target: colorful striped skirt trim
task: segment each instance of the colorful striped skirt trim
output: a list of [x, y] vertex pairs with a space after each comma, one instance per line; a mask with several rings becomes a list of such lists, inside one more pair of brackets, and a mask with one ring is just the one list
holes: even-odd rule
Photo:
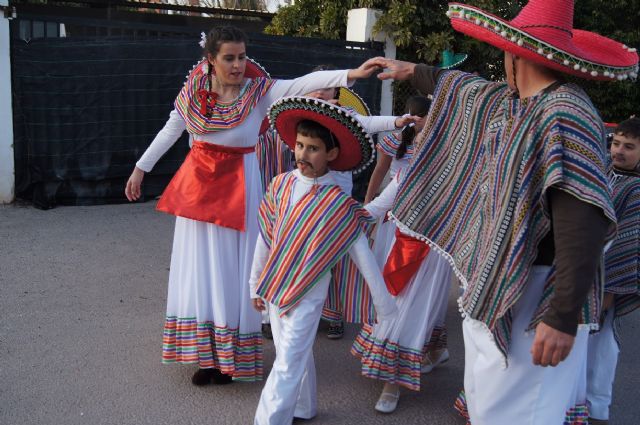
[[[588, 425], [588, 408], [586, 404], [579, 404], [568, 410], [565, 415], [563, 425]], [[472, 425], [467, 408], [465, 393], [463, 389], [459, 394], [454, 403], [454, 409], [467, 421], [465, 425]]]
[[364, 325], [352, 346], [351, 353], [360, 359], [362, 364], [362, 375], [374, 379], [400, 385], [415, 391], [420, 391], [420, 373], [422, 357], [422, 351], [406, 348], [388, 340], [382, 341], [371, 336], [372, 326]]
[[434, 327], [430, 339], [427, 343], [424, 348], [424, 353], [436, 351], [446, 349], [448, 346], [448, 337], [447, 332], [446, 325]]
[[174, 316], [166, 317], [163, 335], [163, 350], [162, 363], [198, 364], [200, 368], [215, 368], [239, 381], [251, 381], [262, 380], [263, 368], [262, 337], [261, 333], [239, 334], [237, 329], [215, 326], [213, 322], [199, 322], [194, 318], [178, 318]]

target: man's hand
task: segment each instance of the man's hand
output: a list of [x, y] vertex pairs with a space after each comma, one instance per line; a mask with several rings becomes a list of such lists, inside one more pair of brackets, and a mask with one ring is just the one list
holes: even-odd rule
[[376, 76], [381, 80], [393, 79], [396, 80], [409, 80], [413, 75], [416, 64], [397, 60], [378, 57], [369, 60], [373, 62], [370, 64], [385, 69], [385, 70]]
[[349, 70], [347, 77], [350, 84], [354, 80], [359, 79], [366, 78], [370, 77], [375, 71], [379, 69], [378, 64], [377, 66], [375, 59], [378, 58], [373, 58], [368, 60], [363, 63], [357, 68]]
[[260, 298], [253, 298], [252, 301], [253, 307], [258, 311], [264, 311], [266, 308], [264, 300]]
[[531, 350], [533, 364], [543, 366], [556, 366], [568, 356], [574, 344], [575, 337], [569, 334], [557, 330], [541, 322], [536, 328], [535, 335]]

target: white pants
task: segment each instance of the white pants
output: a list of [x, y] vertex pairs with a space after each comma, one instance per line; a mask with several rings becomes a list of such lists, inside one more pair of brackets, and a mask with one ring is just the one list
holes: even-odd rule
[[579, 397], [581, 376], [585, 371], [587, 347], [588, 329], [579, 329], [573, 348], [569, 356], [556, 367], [543, 367], [533, 365], [530, 351], [534, 337], [534, 332], [525, 332], [540, 299], [548, 269], [548, 267], [533, 267], [525, 292], [513, 309], [512, 339], [507, 360], [508, 367], [504, 368], [503, 357], [493, 341], [491, 335], [484, 324], [476, 320], [465, 318], [463, 325], [465, 352], [465, 366], [464, 387], [471, 425], [562, 425], [568, 410], [574, 407]]
[[610, 308], [607, 313], [603, 324], [599, 332], [589, 336], [588, 349], [587, 388], [587, 401], [589, 409], [589, 416], [594, 419], [609, 420], [609, 408], [611, 404], [613, 387], [619, 352], [619, 347], [614, 336], [613, 321], [615, 314], [614, 308]]
[[278, 316], [278, 308], [270, 304], [269, 309], [276, 356], [271, 372], [262, 391], [253, 425], [284, 425], [291, 424], [294, 416], [306, 419], [313, 418], [317, 412], [316, 377], [313, 355], [313, 345], [322, 310], [327, 294], [330, 277], [327, 273], [310, 292], [306, 294], [297, 306], [283, 317]]

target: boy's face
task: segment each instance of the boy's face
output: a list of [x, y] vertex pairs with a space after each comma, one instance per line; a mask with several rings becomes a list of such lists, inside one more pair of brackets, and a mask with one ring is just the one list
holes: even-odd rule
[[610, 150], [611, 155], [614, 166], [624, 170], [634, 170], [640, 161], [640, 139], [629, 137], [616, 133], [614, 135]]
[[303, 176], [311, 178], [319, 177], [327, 173], [327, 167], [329, 162], [337, 158], [339, 151], [337, 147], [327, 151], [326, 147], [322, 139], [318, 138], [305, 136], [298, 133], [296, 139], [296, 143], [294, 152], [297, 166]]

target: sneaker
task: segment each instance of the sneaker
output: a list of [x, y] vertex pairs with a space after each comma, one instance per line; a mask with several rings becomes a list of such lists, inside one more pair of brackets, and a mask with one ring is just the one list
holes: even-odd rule
[[329, 324], [329, 328], [327, 334], [327, 338], [332, 339], [341, 339], [344, 335], [344, 325], [343, 321], [339, 321], [337, 322], [330, 322]]
[[430, 373], [435, 368], [445, 363], [449, 360], [449, 354], [448, 349], [445, 349], [433, 351], [434, 352], [427, 352], [424, 357], [421, 369], [421, 373], [424, 374]]
[[273, 336], [271, 327], [270, 323], [263, 323], [261, 327], [261, 331], [264, 338], [271, 340], [273, 340]]
[[375, 410], [381, 413], [387, 413], [385, 414], [391, 413], [396, 410], [399, 399], [400, 394], [399, 390], [394, 393], [382, 392], [375, 406]]

